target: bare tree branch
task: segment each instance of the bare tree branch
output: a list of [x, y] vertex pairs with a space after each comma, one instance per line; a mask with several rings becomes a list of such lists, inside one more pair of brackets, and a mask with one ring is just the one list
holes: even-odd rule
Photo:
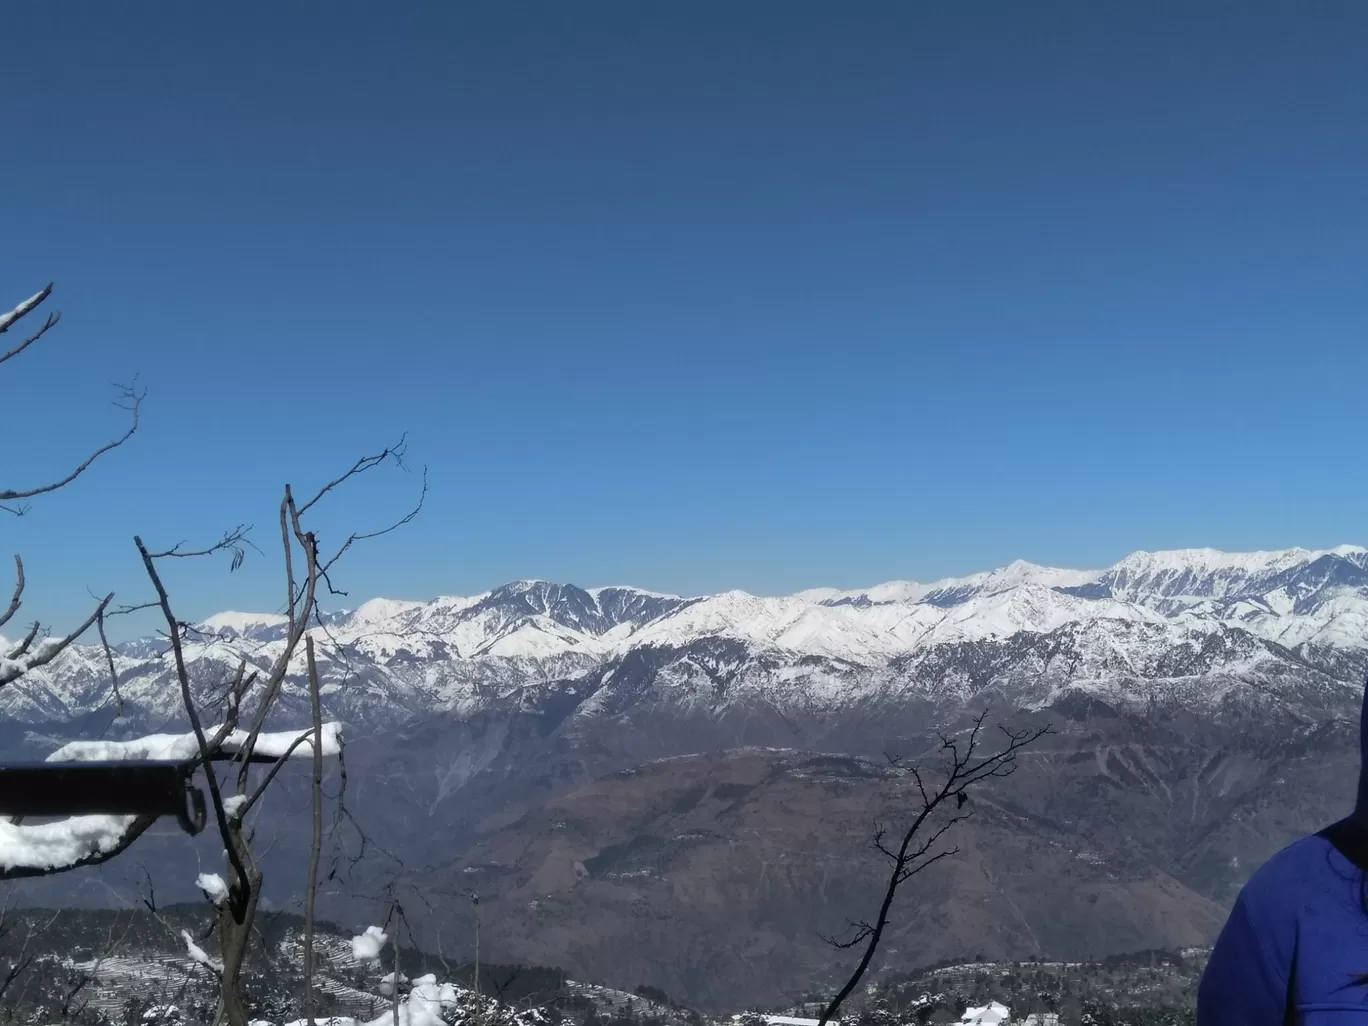
[[[206, 775], [215, 815], [221, 834], [226, 841], [229, 837], [229, 829], [216, 774], [209, 768], [214, 750], [207, 739], [191, 692], [189, 675], [185, 660], [178, 622], [172, 610], [168, 594], [158, 573], [154, 559], [140, 537], [134, 536], [134, 543], [143, 561], [144, 567], [158, 597], [158, 602], [168, 626], [182, 701], [196, 739], [200, 759], [206, 768]], [[247, 872], [234, 845], [228, 844], [227, 853], [234, 872], [240, 880], [247, 880]], [[234, 725], [226, 720], [215, 741], [221, 742], [222, 738]]]
[[22, 604], [22, 597], [26, 583], [22, 558], [18, 553], [14, 555], [16, 580], [11, 600], [5, 612], [0, 615], [0, 627], [4, 626], [17, 612]]
[[[120, 397], [116, 404], [130, 414], [129, 426], [123, 434], [91, 452], [69, 472], [57, 479], [33, 487], [0, 488], [0, 511], [22, 516], [29, 507], [10, 503], [54, 492], [73, 482], [105, 454], [123, 445], [138, 429], [141, 404], [146, 393], [139, 389], [135, 378], [132, 384], [120, 386]], [[49, 663], [63, 652], [93, 624], [98, 622], [103, 639], [103, 618], [112, 599], [111, 595], [97, 601], [96, 609], [85, 622], [63, 638], [46, 640], [34, 646], [42, 627], [36, 622], [22, 642], [0, 661], [0, 686], [11, 683], [30, 671]], [[0, 334], [8, 332], [11, 327], [38, 308], [52, 294], [53, 284], [49, 283], [8, 312], [0, 315]], [[0, 615], [0, 628], [11, 621], [21, 607], [26, 583], [22, 558], [15, 554], [15, 584], [9, 604]], [[60, 319], [60, 313], [52, 312], [35, 332], [17, 345], [0, 354], [0, 364], [17, 356], [44, 336]]]
[[297, 599], [293, 559], [293, 548], [289, 527], [289, 506], [291, 499], [290, 485], [286, 484], [279, 511], [279, 520], [284, 562], [285, 580], [287, 591], [286, 613], [289, 626], [288, 636], [293, 637], [296, 629], [297, 611], [296, 605]]
[[123, 700], [119, 689], [118, 672], [115, 664], [112, 650], [105, 631], [105, 611], [101, 609], [96, 621], [98, 632], [110, 677], [112, 693], [116, 701], [116, 716], [123, 717]]
[[[904, 767], [902, 759], [888, 756], [889, 767], [914, 780], [921, 806], [902, 833], [900, 843], [894, 848], [883, 825], [875, 824], [872, 846], [892, 863], [877, 917], [872, 924], [866, 921], [853, 922], [854, 934], [846, 941], [824, 938], [835, 949], [844, 950], [864, 945], [860, 961], [844, 985], [824, 1009], [818, 1026], [825, 1026], [859, 984], [871, 964], [890, 919], [890, 910], [899, 888], [913, 876], [959, 852], [958, 847], [936, 849], [947, 832], [971, 816], [962, 811], [970, 787], [985, 780], [1010, 776], [1015, 771], [1017, 752], [1051, 732], [1050, 727], [1014, 731], [1000, 725], [1005, 737], [1002, 747], [987, 756], [981, 753], [981, 733], [987, 714], [986, 709], [975, 718], [961, 749], [961, 741], [938, 732], [939, 750], [944, 759], [939, 784], [930, 784], [917, 767]], [[943, 806], [951, 812], [943, 821], [937, 815]]]
[[298, 508], [297, 515], [301, 517], [329, 493], [351, 478], [381, 465], [391, 458], [402, 467], [407, 447], [406, 432], [395, 445], [386, 448], [378, 454], [362, 457], [346, 472], [324, 485], [313, 497]]
[[[0, 314], [0, 334], [7, 332], [11, 326], [33, 311], [49, 297], [53, 289], [53, 283], [50, 282], [41, 290], [5, 314]], [[0, 357], [0, 363], [15, 356], [35, 340], [31, 338]], [[49, 315], [49, 323], [39, 330], [39, 335], [59, 319], [61, 314]]]
[[[114, 404], [130, 412], [130, 422], [126, 431], [120, 436], [93, 451], [89, 456], [62, 478], [42, 485], [18, 489], [0, 489], [0, 504], [50, 493], [68, 485], [81, 475], [103, 455], [121, 446], [135, 434], [139, 425], [140, 407], [146, 393], [137, 389], [136, 383], [128, 386], [120, 386], [122, 402]], [[0, 506], [10, 512], [20, 516], [25, 511], [25, 507], [11, 508]]]
[[48, 315], [44, 322], [36, 331], [10, 350], [0, 355], [0, 364], [18, 355], [37, 341], [60, 321], [61, 313], [54, 311]]
[[[0, 985], [0, 998], [4, 995], [16, 979], [24, 973], [37, 957], [29, 953], [29, 948], [36, 938], [42, 937], [56, 922], [63, 910], [58, 910], [44, 923], [40, 925], [28, 924], [24, 941], [17, 956]], [[8, 906], [8, 894], [5, 905]]]
[[[254, 807], [263, 796], [281, 769], [291, 758], [300, 745], [313, 738], [313, 730], [303, 732], [299, 737], [294, 739], [281, 756], [273, 761], [265, 777], [261, 780], [244, 805], [243, 816]], [[245, 767], [251, 763], [244, 763]]]
[[0, 880], [14, 879], [53, 875], [75, 869], [103, 863], [115, 857], [124, 851], [156, 821], [156, 816], [135, 816], [115, 845], [107, 849], [98, 851], [59, 866], [38, 866], [18, 865], [10, 867], [0, 867]]
[[[288, 672], [291, 661], [307, 628], [310, 613], [315, 605], [318, 580], [317, 548], [313, 535], [303, 531], [300, 525], [290, 486], [286, 484], [281, 509], [283, 542], [288, 586], [291, 594], [291, 601], [288, 607], [289, 627], [284, 647], [269, 672], [264, 691], [242, 750], [239, 777], [239, 791], [245, 791], [251, 755], [268, 712], [274, 704]], [[293, 583], [293, 544], [290, 537], [291, 525], [297, 540], [303, 549], [306, 561], [306, 582], [297, 606]]]
[[41, 623], [35, 621], [31, 626], [28, 632], [22, 640], [8, 653], [7, 658], [12, 659], [17, 659], [28, 652], [33, 642], [37, 637], [41, 629]]
[[319, 569], [319, 575], [324, 581], [331, 595], [338, 596], [345, 596], [349, 593], [334, 587], [329, 576], [330, 569], [350, 548], [356, 542], [375, 538], [389, 533], [411, 522], [421, 511], [425, 502], [428, 488], [427, 475], [427, 468], [425, 465], [422, 472], [422, 485], [419, 497], [414, 507], [400, 519], [381, 529], [364, 533], [353, 533], [330, 559], [326, 560]]
[[129, 615], [139, 612], [159, 608], [159, 603], [155, 600], [134, 604], [126, 604], [106, 609], [105, 618]]
[[854, 930], [852, 937], [845, 941], [839, 941], [833, 936], [819, 935], [828, 945], [839, 950], [845, 950], [856, 946], [870, 936], [875, 929], [872, 925], [863, 921], [849, 923], [848, 927]]
[[32, 670], [49, 663], [64, 651], [98, 620], [114, 596], [111, 592], [99, 604], [86, 620], [74, 631], [60, 639], [47, 639], [29, 653], [29, 647], [37, 633], [38, 625], [34, 624], [34, 629], [19, 649], [11, 653], [7, 660], [11, 665], [0, 664], [0, 687], [13, 682]]
[[209, 546], [195, 550], [184, 550], [185, 541], [180, 542], [169, 549], [149, 554], [152, 559], [173, 558], [196, 558], [211, 555], [224, 550], [232, 552], [232, 560], [230, 571], [234, 571], [240, 567], [245, 556], [245, 546], [255, 547], [248, 537], [252, 525], [240, 525], [225, 533], [221, 539]]

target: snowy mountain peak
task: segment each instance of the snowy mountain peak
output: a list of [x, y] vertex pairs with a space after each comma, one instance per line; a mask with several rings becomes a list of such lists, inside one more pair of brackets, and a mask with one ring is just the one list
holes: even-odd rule
[[[1102, 619], [1144, 623], [1219, 620], [1290, 647], [1305, 642], [1355, 647], [1368, 646], [1362, 627], [1368, 620], [1368, 548], [1344, 544], [1332, 549], [1234, 553], [1205, 548], [1133, 553], [1105, 570], [1073, 570], [1017, 560], [1001, 568], [932, 582], [893, 581], [863, 589], [813, 589], [790, 596], [767, 597], [736, 590], [690, 599], [624, 586], [586, 588], [542, 580], [517, 580], [473, 597], [445, 597], [426, 602], [372, 599], [351, 612], [332, 616], [330, 626], [340, 639], [379, 646], [378, 651], [414, 650], [413, 637], [424, 652], [435, 644], [458, 658], [578, 655], [596, 658], [644, 643], [677, 646], [705, 636], [732, 637], [769, 647], [861, 660], [875, 653], [880, 659], [925, 644], [1055, 629], [1064, 623]], [[279, 631], [283, 616], [229, 612], [206, 619], [205, 627], [266, 641]]]
[[383, 598], [376, 598], [364, 602], [360, 606], [344, 615], [347, 622], [354, 624], [367, 623], [375, 623], [393, 619], [405, 613], [423, 608], [425, 603], [419, 601], [399, 600]]
[[1219, 571], [1255, 573], [1286, 569], [1300, 564], [1309, 563], [1326, 556], [1349, 557], [1362, 557], [1368, 554], [1368, 549], [1352, 545], [1341, 545], [1331, 549], [1313, 550], [1298, 547], [1284, 550], [1257, 551], [1244, 553], [1228, 552], [1211, 548], [1193, 548], [1152, 552], [1140, 551], [1132, 553], [1111, 568], [1113, 572], [1212, 572]]
[[927, 596], [941, 596], [943, 601], [948, 601], [951, 596], [997, 592], [1020, 586], [1037, 585], [1050, 588], [1075, 587], [1095, 581], [1099, 575], [1097, 571], [1077, 570], [1043, 566], [1018, 559], [1005, 567], [958, 578], [951, 578], [936, 582], [927, 587]]
[[242, 635], [265, 628], [275, 628], [287, 623], [287, 616], [273, 613], [250, 613], [234, 611], [224, 611], [208, 617], [199, 625], [201, 629], [209, 633], [230, 633]]
[[1139, 602], [1171, 612], [1205, 603], [1252, 599], [1271, 607], [1306, 613], [1338, 587], [1362, 588], [1368, 581], [1368, 549], [1344, 544], [1333, 549], [1313, 550], [1300, 548], [1246, 553], [1229, 553], [1211, 549], [1194, 549], [1132, 553], [1098, 578], [1098, 591], [1114, 597]]
[[[738, 589], [690, 600], [629, 587], [585, 589], [542, 581], [519, 581], [494, 589], [457, 616], [470, 628], [480, 619], [481, 652], [497, 651], [543, 658], [551, 651], [601, 657], [645, 644], [682, 648], [701, 636], [735, 638], [763, 647], [859, 661], [886, 658], [930, 644], [1053, 630], [1066, 623], [1098, 620], [1155, 624], [1216, 620], [1290, 646], [1305, 642], [1355, 646], [1365, 643], [1359, 621], [1368, 621], [1368, 550], [1354, 545], [1328, 550], [1297, 549], [1245, 554], [1199, 549], [1133, 554], [1105, 571], [1046, 567], [1020, 559], [1002, 568], [933, 582], [893, 581], [863, 589], [813, 589], [790, 596], [759, 596]], [[470, 645], [454, 643], [455, 651], [472, 652]]]
[[[981, 687], [1026, 659], [1020, 672], [1035, 680], [1056, 672], [1103, 682], [1111, 675], [1202, 674], [1217, 665], [1242, 674], [1270, 660], [1325, 665], [1356, 679], [1368, 651], [1368, 549], [1348, 545], [1324, 550], [1297, 549], [1243, 554], [1204, 549], [1133, 553], [1107, 570], [1073, 570], [1017, 561], [997, 569], [934, 582], [896, 581], [861, 589], [815, 589], [788, 596], [761, 596], [738, 590], [687, 599], [624, 586], [587, 588], [545, 581], [517, 580], [476, 596], [446, 596], [423, 602], [375, 598], [352, 610], [329, 613], [317, 639], [321, 659], [336, 662], [396, 709], [436, 700], [458, 707], [520, 693], [523, 688], [557, 687], [597, 672], [619, 689], [630, 676], [615, 667], [677, 660], [678, 695], [719, 695], [720, 678], [752, 660], [759, 681], [775, 673], [795, 701], [838, 701], [842, 690], [897, 675], [933, 673], [925, 667], [954, 666], [954, 688]], [[40, 719], [63, 709], [97, 708], [107, 697], [107, 665], [98, 649], [77, 645], [53, 665], [0, 692], [0, 709]], [[283, 616], [226, 611], [204, 620], [205, 634], [186, 645], [207, 679], [219, 679], [243, 657], [266, 668], [284, 643]], [[128, 701], [163, 702], [165, 645], [133, 641], [119, 647], [121, 690]]]

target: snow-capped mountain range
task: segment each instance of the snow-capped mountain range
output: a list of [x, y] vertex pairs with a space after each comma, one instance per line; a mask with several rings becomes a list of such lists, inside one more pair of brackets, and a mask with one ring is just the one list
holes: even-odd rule
[[[455, 894], [483, 872], [509, 961], [578, 967], [604, 977], [633, 962], [687, 967], [672, 986], [741, 987], [758, 974], [747, 958], [779, 935], [800, 938], [766, 964], [789, 994], [808, 986], [802, 965], [828, 966], [829, 950], [803, 947], [828, 891], [830, 865], [853, 844], [864, 858], [867, 823], [898, 814], [902, 792], [879, 790], [885, 753], [936, 762], [936, 730], [955, 732], [979, 708], [1053, 730], [1028, 752], [1007, 791], [983, 790], [963, 875], [949, 880], [930, 948], [924, 919], [911, 918], [918, 948], [955, 958], [995, 937], [1004, 959], [1086, 935], [1101, 953], [1209, 940], [1245, 873], [1294, 836], [1333, 821], [1353, 799], [1363, 669], [1368, 665], [1368, 548], [1238, 554], [1199, 550], [1133, 554], [1108, 569], [1081, 571], [1018, 563], [968, 577], [766, 597], [737, 592], [687, 598], [635, 589], [517, 581], [478, 595], [418, 601], [379, 599], [328, 614], [314, 631], [328, 715], [345, 723], [348, 821]], [[178, 690], [163, 643], [155, 638], [126, 643], [115, 656], [125, 720], [112, 723], [109, 668], [99, 647], [79, 646], [0, 692], [0, 755], [41, 758], [72, 737], [116, 737], [183, 728]], [[265, 670], [281, 652], [284, 619], [272, 613], [222, 612], [205, 620], [187, 643], [194, 688], [208, 706], [242, 659]], [[270, 840], [271, 878], [283, 880], [305, 863], [309, 832], [297, 829], [308, 780], [283, 776], [255, 827]], [[159, 878], [193, 882], [183, 837], [171, 832], [139, 841], [142, 863], [163, 866]], [[276, 730], [308, 722], [302, 667], [286, 685]], [[380, 894], [393, 869], [386, 855], [351, 880], [358, 894]], [[719, 963], [696, 961], [722, 937], [735, 942]], [[343, 919], [356, 909], [344, 887], [329, 893]], [[53, 879], [53, 902], [73, 901], [65, 876]], [[81, 900], [108, 901], [104, 877]], [[672, 924], [643, 941], [641, 921]], [[1021, 922], [1022, 933], [1005, 936], [996, 924]], [[990, 920], [963, 911], [993, 908]]]
[[[622, 708], [623, 692], [715, 707], [758, 695], [781, 706], [832, 707], [877, 696], [930, 695], [960, 699], [1015, 683], [1039, 703], [1067, 688], [1153, 693], [1139, 682], [1181, 681], [1185, 696], [1218, 700], [1232, 681], [1294, 680], [1320, 694], [1354, 685], [1368, 647], [1368, 549], [1345, 545], [1333, 549], [1238, 553], [1201, 549], [1136, 553], [1103, 570], [1070, 570], [1016, 562], [997, 570], [928, 583], [896, 581], [856, 590], [816, 589], [775, 598], [735, 591], [689, 598], [624, 587], [583, 588], [540, 581], [517, 581], [479, 595], [418, 601], [374, 599], [352, 610], [331, 613], [314, 633], [324, 660], [328, 701], [343, 714], [391, 721], [432, 710], [464, 713], [550, 691], [576, 696], [579, 715]], [[0, 709], [10, 718], [33, 722], [70, 719], [99, 709], [109, 698], [108, 667], [99, 649], [77, 645], [61, 659], [0, 692]], [[282, 645], [283, 616], [224, 611], [205, 620], [189, 650], [198, 682], [208, 690], [242, 658], [265, 668]], [[153, 639], [121, 645], [116, 660], [123, 702], [153, 718], [175, 718], [177, 701], [165, 655]]]

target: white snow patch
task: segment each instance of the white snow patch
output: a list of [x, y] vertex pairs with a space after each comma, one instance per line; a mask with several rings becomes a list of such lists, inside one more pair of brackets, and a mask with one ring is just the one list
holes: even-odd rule
[[225, 815], [230, 819], [238, 818], [241, 815], [247, 804], [249, 799], [246, 795], [234, 795], [223, 798], [223, 804]]
[[42, 870], [70, 866], [87, 859], [112, 853], [120, 847], [136, 820], [135, 816], [83, 815], [48, 823], [14, 825], [6, 818], [0, 817], [0, 866], [7, 870], [23, 868]]
[[347, 627], [352, 627], [382, 623], [404, 614], [424, 607], [425, 603], [417, 601], [376, 598], [363, 603], [350, 613], [346, 620]]
[[353, 957], [360, 962], [374, 961], [380, 957], [380, 951], [388, 940], [388, 935], [379, 927], [371, 925], [361, 934], [352, 937], [351, 941]]
[[196, 884], [213, 904], [219, 905], [229, 897], [229, 890], [226, 883], [220, 875], [211, 873], [200, 873], [196, 880]]

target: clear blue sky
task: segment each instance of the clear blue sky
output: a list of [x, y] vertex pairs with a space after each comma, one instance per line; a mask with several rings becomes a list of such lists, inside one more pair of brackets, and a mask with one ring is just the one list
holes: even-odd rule
[[[694, 592], [740, 587], [764, 593], [974, 571], [1018, 558], [1069, 565], [1103, 565], [1136, 548], [1313, 546], [1368, 540], [1368, 406], [1368, 7], [1360, 3], [756, 3], [17, 4], [6, 13], [0, 266], [6, 306], [52, 279], [65, 320], [42, 347], [3, 368], [5, 481], [32, 482], [118, 428], [106, 383], [138, 373], [149, 392], [142, 434], [79, 483], [0, 529], [31, 566], [32, 613], [62, 619], [84, 608], [86, 587], [141, 594], [130, 535], [168, 543], [253, 521], [267, 553], [230, 578], [221, 562], [175, 576], [184, 615], [279, 604], [272, 526], [281, 483], [307, 487], [407, 429], [414, 465], [430, 465], [430, 500], [417, 523], [358, 552], [343, 577], [358, 597], [472, 592], [523, 576]], [[325, 536], [383, 523], [417, 491], [417, 477], [392, 473], [350, 491], [324, 523]]]

